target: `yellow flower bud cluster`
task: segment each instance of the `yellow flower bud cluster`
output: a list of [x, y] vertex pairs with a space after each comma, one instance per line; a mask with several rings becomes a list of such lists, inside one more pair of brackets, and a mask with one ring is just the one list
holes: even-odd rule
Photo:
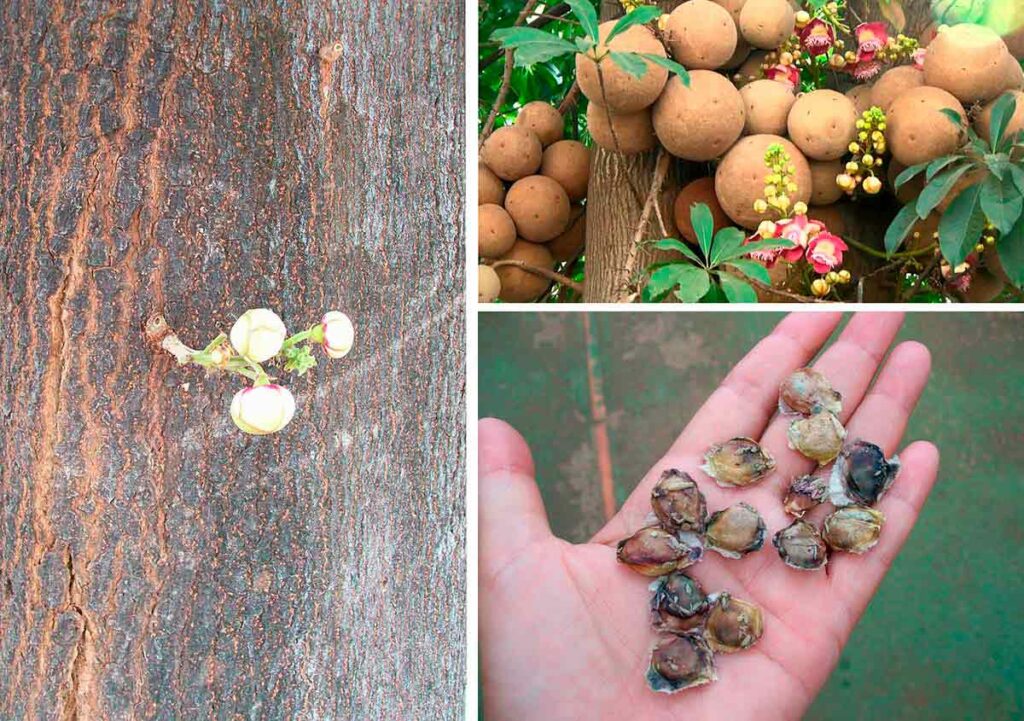
[[894, 37], [890, 37], [885, 46], [878, 50], [876, 58], [884, 63], [895, 64], [902, 62], [911, 58], [919, 48], [919, 41], [902, 33]]
[[830, 271], [825, 275], [814, 280], [811, 284], [811, 288], [812, 294], [819, 298], [828, 295], [834, 286], [849, 284], [852, 280], [852, 274], [847, 270], [843, 269], [838, 271]]
[[754, 202], [754, 211], [763, 214], [770, 209], [776, 212], [779, 218], [787, 217], [793, 207], [791, 195], [797, 191], [798, 187], [794, 180], [796, 169], [790, 157], [781, 144], [775, 143], [768, 147], [765, 156], [765, 164], [769, 172], [765, 177], [765, 185], [764, 198]]
[[864, 112], [856, 122], [857, 132], [857, 139], [850, 144], [849, 151], [852, 156], [847, 163], [843, 173], [839, 174], [836, 179], [837, 185], [851, 196], [859, 186], [869, 195], [879, 194], [883, 184], [876, 174], [884, 164], [883, 156], [888, 150], [885, 134], [887, 127], [885, 114], [877, 105]]

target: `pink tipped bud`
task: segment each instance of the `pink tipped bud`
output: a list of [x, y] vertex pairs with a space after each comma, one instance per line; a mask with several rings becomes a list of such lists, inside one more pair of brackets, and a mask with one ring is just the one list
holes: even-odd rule
[[285, 325], [279, 316], [271, 310], [262, 308], [247, 310], [234, 324], [230, 332], [230, 343], [240, 355], [258, 363], [268, 360], [279, 352], [287, 335]]
[[294, 397], [287, 388], [274, 384], [267, 384], [242, 389], [235, 394], [231, 404], [230, 415], [237, 427], [246, 433], [254, 435], [265, 435], [277, 432], [284, 428], [292, 419], [295, 409]]
[[327, 355], [332, 358], [340, 358], [348, 354], [352, 347], [354, 339], [354, 326], [346, 314], [336, 311], [330, 311], [323, 316], [321, 324], [323, 339], [322, 344]]

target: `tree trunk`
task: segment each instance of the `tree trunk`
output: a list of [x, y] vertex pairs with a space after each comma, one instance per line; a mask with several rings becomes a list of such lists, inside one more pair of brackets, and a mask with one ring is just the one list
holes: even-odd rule
[[[0, 141], [2, 189], [0, 237], [0, 719], [223, 719], [458, 718], [464, 682], [463, 219], [463, 5], [458, 2], [223, 2], [142, 0], [119, 5], [96, 0], [10, 0], [0, 10]], [[355, 351], [288, 382], [297, 399], [297, 416], [282, 433], [265, 437], [243, 436], [229, 420], [228, 404], [240, 381], [186, 366], [147, 346], [141, 328], [150, 315], [161, 312], [188, 345], [202, 345], [249, 307], [274, 307], [294, 331], [333, 308], [349, 312], [358, 330]], [[321, 60], [318, 49], [341, 42], [340, 58]]]

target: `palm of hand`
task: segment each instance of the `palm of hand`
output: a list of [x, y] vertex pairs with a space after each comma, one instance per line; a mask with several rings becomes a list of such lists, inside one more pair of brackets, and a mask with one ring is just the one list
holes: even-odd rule
[[[893, 489], [878, 507], [888, 516], [881, 543], [866, 556], [834, 555], [825, 572], [799, 572], [784, 565], [770, 546], [737, 561], [711, 553], [687, 571], [709, 592], [725, 590], [762, 607], [765, 635], [750, 649], [734, 654], [716, 654], [719, 681], [672, 696], [652, 693], [643, 681], [655, 635], [650, 626], [648, 580], [615, 561], [615, 542], [649, 523], [649, 490], [664, 468], [684, 469], [698, 481], [712, 511], [742, 500], [759, 509], [772, 534], [790, 523], [779, 502], [784, 486], [792, 476], [812, 471], [814, 464], [786, 448], [786, 419], [770, 419], [779, 380], [808, 359], [829, 334], [836, 321], [805, 316], [789, 319], [745, 359], [699, 412], [663, 459], [652, 468], [620, 511], [588, 544], [572, 545], [556, 538], [548, 531], [537, 499], [526, 446], [509, 439], [509, 428], [481, 430], [481, 648], [487, 721], [545, 719], [800, 718], [838, 661], [841, 649], [907, 534], [936, 474], [937, 454], [930, 444], [914, 444], [901, 454], [905, 465]], [[928, 374], [928, 352], [914, 343], [897, 347], [870, 394], [870, 378], [899, 327], [899, 319], [890, 315], [882, 320], [858, 317], [816, 365], [831, 378], [845, 398], [843, 417], [852, 438], [865, 437], [892, 454]], [[697, 470], [705, 447], [730, 435], [751, 435], [771, 451], [779, 463], [775, 473], [749, 489], [721, 489]], [[493, 501], [507, 512], [519, 505], [522, 515], [491, 519], [487, 504]], [[779, 337], [792, 341], [798, 333], [804, 344], [787, 352]], [[515, 486], [514, 475], [527, 478], [530, 485]], [[810, 517], [819, 522], [826, 509], [817, 509]], [[862, 351], [851, 363], [850, 352], [857, 347]]]

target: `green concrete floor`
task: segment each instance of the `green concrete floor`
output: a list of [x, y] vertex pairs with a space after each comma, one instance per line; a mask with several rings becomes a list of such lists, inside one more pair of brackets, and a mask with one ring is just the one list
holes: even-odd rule
[[[1024, 351], [1024, 320], [1017, 314], [919, 313], [909, 316], [900, 337], [925, 342], [934, 356], [932, 379], [911, 422], [904, 443], [925, 438], [937, 444], [943, 455], [939, 481], [912, 535], [847, 646], [837, 669], [806, 718], [815, 720], [878, 719], [1024, 719]], [[553, 529], [564, 538], [583, 541], [602, 525], [602, 504], [592, 440], [582, 313], [481, 313], [479, 323], [479, 416], [497, 416], [513, 424], [530, 442]], [[782, 316], [777, 313], [663, 313], [590, 313], [591, 347], [603, 377], [616, 495], [621, 502], [731, 368]]]

